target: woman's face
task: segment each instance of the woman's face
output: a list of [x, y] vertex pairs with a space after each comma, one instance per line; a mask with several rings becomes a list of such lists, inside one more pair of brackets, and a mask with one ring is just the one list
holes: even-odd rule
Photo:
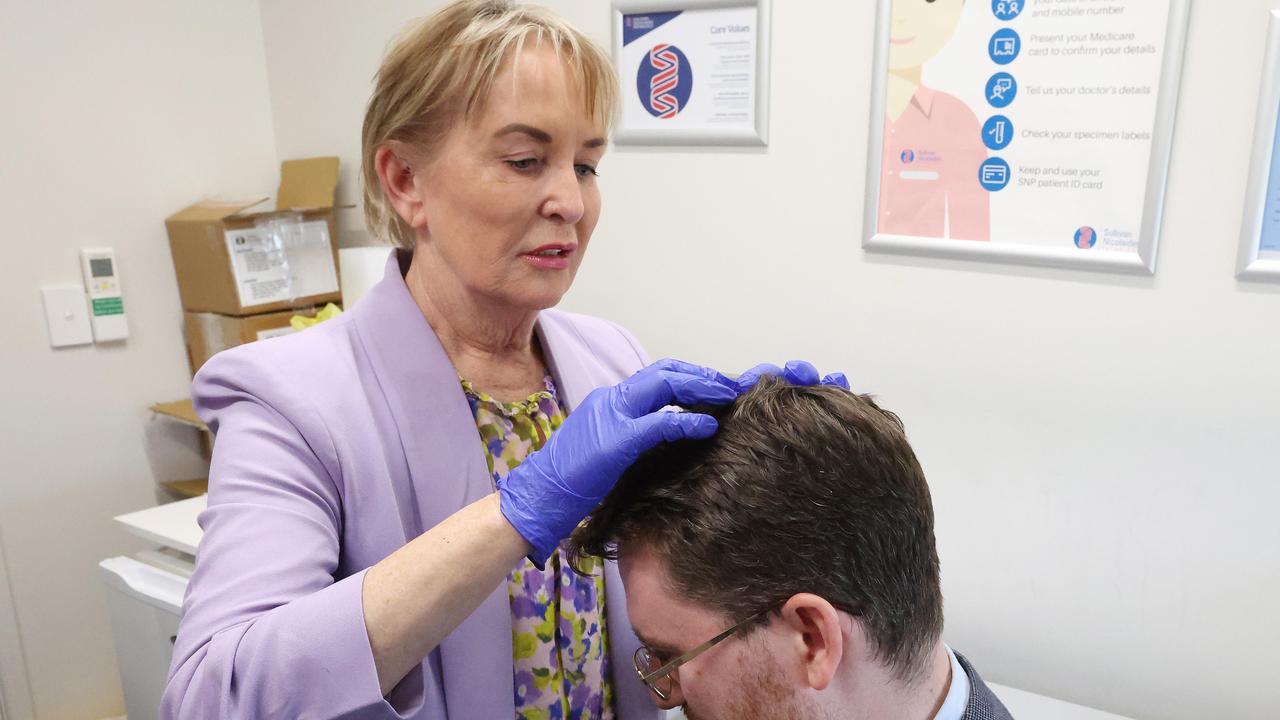
[[595, 171], [605, 151], [604, 131], [590, 117], [577, 79], [549, 48], [529, 46], [498, 74], [482, 110], [452, 129], [437, 153], [415, 175], [415, 191], [423, 202], [416, 253], [433, 253], [467, 292], [516, 310], [539, 310], [556, 305], [572, 283], [600, 214], [601, 201]]

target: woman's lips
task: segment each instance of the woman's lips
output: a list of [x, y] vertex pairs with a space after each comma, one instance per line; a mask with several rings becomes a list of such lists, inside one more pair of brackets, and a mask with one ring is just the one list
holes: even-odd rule
[[[570, 258], [577, 246], [544, 246], [534, 251], [521, 255], [524, 259], [536, 268], [550, 270], [564, 270], [570, 266]], [[559, 251], [553, 254], [549, 254], [545, 251]]]
[[895, 38], [891, 37], [890, 42], [892, 44], [899, 45], [908, 44], [912, 42], [916, 39], [914, 35], [910, 37], [900, 38]]

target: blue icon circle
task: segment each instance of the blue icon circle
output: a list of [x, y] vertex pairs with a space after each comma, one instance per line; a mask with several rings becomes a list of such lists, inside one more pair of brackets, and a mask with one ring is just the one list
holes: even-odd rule
[[1095, 229], [1089, 226], [1082, 226], [1074, 233], [1074, 245], [1080, 249], [1091, 249], [1096, 245], [1097, 239], [1097, 234]]
[[997, 72], [988, 81], [985, 92], [988, 103], [994, 108], [1004, 108], [1011, 104], [1017, 95], [1018, 87], [1016, 80], [1012, 75], [1006, 72]]
[[992, 0], [992, 10], [995, 17], [1001, 20], [1012, 20], [1020, 15], [1029, 0]]
[[995, 64], [1006, 65], [1014, 61], [1020, 53], [1021, 45], [1020, 37], [1017, 32], [1010, 28], [1002, 28], [994, 33], [989, 42], [989, 53]]
[[986, 121], [982, 129], [983, 141], [988, 148], [994, 150], [1002, 150], [1011, 143], [1014, 133], [1013, 123], [1005, 115], [994, 115]]
[[979, 171], [979, 181], [982, 187], [989, 192], [998, 192], [1007, 186], [1011, 177], [1011, 171], [1007, 162], [1000, 157], [994, 157], [982, 162]]
[[916, 158], [915, 154], [913, 150], [908, 149], [903, 151], [900, 156], [900, 159], [903, 164], [909, 164], [914, 162]]
[[655, 46], [641, 61], [636, 81], [637, 93], [642, 104], [649, 113], [660, 119], [673, 119], [687, 106], [693, 86], [693, 72], [687, 57], [677, 46], [663, 43]]

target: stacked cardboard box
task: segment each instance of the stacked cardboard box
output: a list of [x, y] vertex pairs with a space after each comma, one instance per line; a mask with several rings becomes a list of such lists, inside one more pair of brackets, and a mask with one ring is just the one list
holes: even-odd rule
[[214, 353], [234, 346], [291, 332], [290, 319], [295, 315], [314, 316], [318, 306], [340, 300], [334, 196], [338, 175], [338, 157], [284, 161], [274, 209], [255, 210], [265, 199], [244, 202], [202, 201], [184, 209], [165, 220], [185, 318], [184, 333], [193, 375]]

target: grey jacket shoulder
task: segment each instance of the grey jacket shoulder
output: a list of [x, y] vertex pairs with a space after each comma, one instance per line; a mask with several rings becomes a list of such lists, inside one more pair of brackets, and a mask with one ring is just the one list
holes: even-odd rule
[[970, 679], [970, 692], [968, 704], [961, 720], [1013, 720], [1012, 716], [1002, 703], [986, 685], [976, 670], [963, 655], [957, 652], [956, 657]]

